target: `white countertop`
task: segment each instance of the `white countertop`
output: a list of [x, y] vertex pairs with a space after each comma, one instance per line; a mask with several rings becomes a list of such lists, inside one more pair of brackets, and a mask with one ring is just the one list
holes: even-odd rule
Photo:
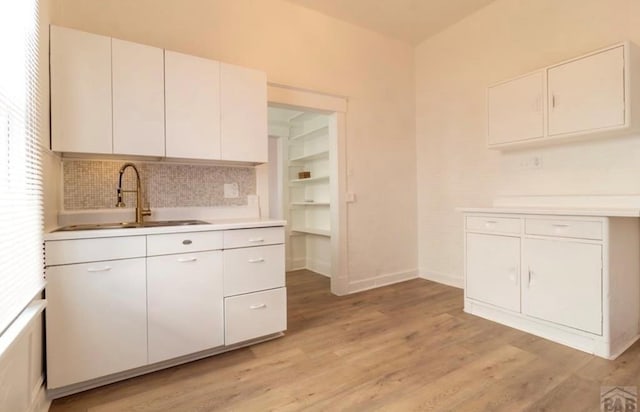
[[176, 226], [148, 227], [136, 228], [107, 229], [91, 230], [81, 230], [57, 232], [53, 231], [44, 234], [44, 241], [95, 238], [158, 234], [224, 230], [280, 226], [284, 226], [287, 221], [281, 220], [254, 218], [241, 218], [239, 219], [220, 219], [216, 220], [204, 219], [199, 219], [208, 222], [207, 224]]
[[601, 209], [597, 208], [559, 208], [537, 207], [471, 207], [469, 208], [457, 208], [456, 210], [465, 213], [507, 214], [536, 215], [552, 215], [575, 216], [615, 217], [640, 217], [640, 209], [636, 208], [605, 208]]

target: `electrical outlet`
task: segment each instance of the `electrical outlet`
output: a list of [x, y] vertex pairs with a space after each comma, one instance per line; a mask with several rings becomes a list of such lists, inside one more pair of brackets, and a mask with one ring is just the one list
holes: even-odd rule
[[224, 184], [224, 198], [238, 198], [239, 196], [239, 191], [238, 184], [236, 183], [231, 183], [227, 184]]
[[527, 156], [520, 159], [519, 164], [519, 168], [522, 169], [541, 169], [543, 164], [541, 155], [535, 155], [533, 156]]

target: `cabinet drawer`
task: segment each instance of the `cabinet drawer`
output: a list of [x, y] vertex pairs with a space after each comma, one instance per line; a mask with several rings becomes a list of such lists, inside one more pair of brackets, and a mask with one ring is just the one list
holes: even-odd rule
[[492, 232], [503, 233], [508, 233], [519, 234], [521, 231], [521, 224], [519, 218], [508, 218], [488, 216], [471, 216], [466, 218], [466, 229], [470, 231]]
[[221, 231], [209, 231], [207, 232], [193, 232], [166, 234], [152, 235], [147, 235], [147, 256], [181, 253], [222, 249], [223, 241], [223, 235]]
[[602, 222], [594, 221], [580, 221], [556, 219], [538, 219], [528, 218], [525, 222], [525, 230], [526, 234], [533, 235], [551, 236], [600, 240], [602, 239]]
[[46, 265], [48, 266], [118, 259], [123, 259], [139, 257], [144, 257], [146, 250], [146, 243], [145, 236], [131, 236], [127, 237], [98, 238], [84, 239], [45, 241], [45, 247]]
[[286, 287], [276, 289], [231, 297], [225, 298], [225, 345], [230, 345], [286, 330], [287, 323], [286, 314]]
[[226, 249], [274, 244], [284, 243], [284, 227], [268, 227], [266, 228], [258, 228], [246, 229], [230, 230], [224, 231], [224, 248]]
[[272, 245], [266, 246], [226, 250], [223, 252], [224, 272], [224, 295], [229, 296], [285, 286], [284, 249], [284, 245]]

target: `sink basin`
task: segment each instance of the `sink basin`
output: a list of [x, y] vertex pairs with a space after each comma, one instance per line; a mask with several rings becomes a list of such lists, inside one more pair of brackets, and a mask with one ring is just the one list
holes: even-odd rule
[[167, 226], [177, 226], [196, 225], [207, 224], [209, 223], [201, 220], [171, 220], [167, 221], [151, 221], [140, 223], [133, 222], [113, 223], [88, 224], [70, 225], [55, 230], [55, 232], [64, 231], [89, 230], [117, 229], [128, 228], [162, 227]]

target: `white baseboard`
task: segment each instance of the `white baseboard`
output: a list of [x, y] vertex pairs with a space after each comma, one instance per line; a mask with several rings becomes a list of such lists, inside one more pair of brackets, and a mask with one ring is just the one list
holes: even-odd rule
[[316, 273], [323, 275], [327, 277], [331, 277], [331, 261], [326, 261], [314, 259], [307, 259], [307, 266], [306, 264], [307, 269]]
[[379, 287], [401, 282], [417, 278], [417, 271], [411, 269], [411, 271], [391, 273], [380, 275], [365, 279], [349, 282], [348, 291], [349, 294], [363, 291]]
[[464, 288], [464, 279], [461, 277], [436, 273], [434, 272], [422, 272], [418, 275], [421, 278], [461, 289]]
[[286, 260], [286, 271], [292, 271], [306, 269], [306, 258], [292, 258]]

